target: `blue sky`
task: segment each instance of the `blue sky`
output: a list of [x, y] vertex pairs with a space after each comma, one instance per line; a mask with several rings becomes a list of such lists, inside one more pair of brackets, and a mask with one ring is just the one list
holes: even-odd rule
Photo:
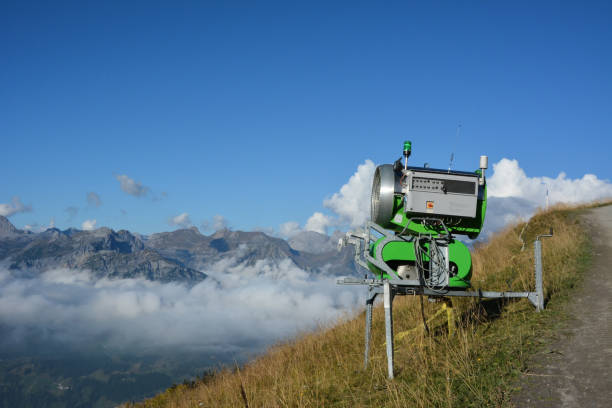
[[[61, 229], [95, 219], [97, 225], [148, 233], [172, 229], [167, 219], [186, 212], [195, 225], [222, 214], [234, 229], [274, 228], [291, 219], [302, 224], [316, 211], [324, 211], [322, 201], [339, 190], [367, 158], [379, 164], [398, 158], [404, 138], [414, 141], [413, 163], [446, 168], [451, 152], [455, 152], [457, 169], [476, 169], [479, 155], [488, 154], [491, 163], [514, 158], [529, 177], [556, 177], [561, 171], [574, 180], [588, 173], [609, 181], [612, 128], [612, 4], [606, 2], [428, 2], [424, 5], [404, 2], [160, 2], [14, 2], [0, 4], [0, 135], [2, 142], [0, 203], [9, 203], [16, 196], [33, 211], [16, 213], [9, 218], [19, 227], [35, 223], [46, 225], [52, 217]], [[140, 197], [123, 192], [117, 177], [123, 174], [143, 186]], [[87, 203], [87, 192], [96, 192], [102, 204]], [[78, 210], [71, 218], [66, 209], [70, 206]]]

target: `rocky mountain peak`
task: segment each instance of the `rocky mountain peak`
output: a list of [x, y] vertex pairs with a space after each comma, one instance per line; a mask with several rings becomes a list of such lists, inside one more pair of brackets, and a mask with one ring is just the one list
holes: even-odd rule
[[19, 229], [18, 231], [11, 222], [5, 217], [0, 215], [0, 235], [7, 235], [19, 233]]
[[144, 245], [142, 241], [127, 230], [121, 230], [116, 232], [108, 228], [100, 228], [92, 232], [80, 235], [81, 245], [87, 246], [94, 250], [99, 251], [101, 250], [112, 251], [119, 253], [131, 253], [139, 251], [143, 249]]
[[216, 231], [212, 236], [211, 234], [211, 238], [215, 239], [228, 237], [232, 232], [232, 231], [226, 228], [223, 228], [223, 229]]
[[93, 272], [95, 276], [111, 278], [131, 278], [140, 277], [152, 280], [197, 282], [207, 277], [203, 272], [225, 259], [231, 264], [236, 263], [251, 266], [262, 260], [273, 262], [289, 259], [300, 268], [313, 273], [350, 274], [354, 272], [353, 256], [348, 249], [339, 254], [335, 248], [336, 238], [314, 232], [307, 232], [292, 238], [291, 247], [287, 241], [258, 231], [220, 230], [209, 236], [201, 234], [197, 228], [190, 228], [153, 234], [143, 239], [138, 235], [126, 230], [117, 231], [104, 227], [91, 231], [85, 231], [73, 228], [62, 231], [56, 228], [50, 228], [43, 232], [28, 234], [16, 229], [5, 217], [0, 217], [0, 261], [6, 262], [12, 270], [43, 271], [55, 268], [86, 269]]
[[288, 240], [290, 247], [298, 251], [317, 253], [323, 253], [333, 251], [336, 247], [336, 241], [327, 235], [312, 231], [300, 231]]

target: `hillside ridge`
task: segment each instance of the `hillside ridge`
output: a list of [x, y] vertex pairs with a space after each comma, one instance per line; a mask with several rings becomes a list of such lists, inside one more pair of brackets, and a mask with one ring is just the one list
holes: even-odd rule
[[[396, 342], [396, 379], [391, 381], [386, 378], [386, 362], [384, 352], [384, 320], [380, 306], [374, 309], [370, 366], [363, 370], [363, 344], [364, 322], [363, 312], [274, 347], [244, 366], [222, 368], [193, 381], [175, 386], [153, 398], [127, 407], [250, 406], [282, 407], [287, 406], [413, 406], [417, 407], [512, 406], [510, 397], [518, 379], [527, 368], [528, 358], [544, 347], [553, 335], [556, 322], [563, 319], [562, 307], [569, 292], [580, 282], [589, 258], [589, 241], [583, 224], [577, 214], [587, 206], [571, 207], [557, 205], [549, 210], [537, 212], [529, 222], [510, 226], [492, 237], [489, 242], [476, 244], [473, 252], [474, 272], [472, 282], [474, 289], [526, 291], [533, 289], [533, 242], [536, 236], [553, 228], [556, 234], [544, 243], [543, 255], [546, 309], [538, 314], [527, 300], [505, 300], [452, 299], [457, 325], [451, 336], [443, 322], [431, 326], [429, 335], [422, 328], [422, 314], [417, 297], [403, 296], [396, 298], [394, 309], [395, 331], [409, 334]], [[439, 304], [425, 302], [423, 313], [432, 317], [439, 309]], [[523, 251], [522, 239], [528, 244]]]

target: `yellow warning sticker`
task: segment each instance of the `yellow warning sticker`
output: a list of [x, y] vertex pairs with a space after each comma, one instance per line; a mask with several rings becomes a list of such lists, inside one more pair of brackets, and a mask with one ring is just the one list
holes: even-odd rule
[[426, 208], [428, 213], [431, 212], [433, 212], [434, 208], [434, 202], [432, 201], [427, 201], [426, 204]]

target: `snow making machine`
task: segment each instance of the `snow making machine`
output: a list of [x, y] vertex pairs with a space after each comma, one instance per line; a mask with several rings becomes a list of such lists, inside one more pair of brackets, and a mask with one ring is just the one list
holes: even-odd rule
[[371, 199], [371, 220], [367, 223], [365, 232], [349, 233], [341, 240], [340, 245], [356, 244], [359, 263], [368, 268], [378, 280], [402, 280], [402, 286], [424, 287], [442, 293], [450, 289], [468, 289], [473, 265], [468, 247], [455, 236], [462, 235], [474, 240], [481, 232], [486, 212], [487, 198], [485, 172], [488, 160], [486, 156], [481, 156], [479, 169], [474, 172], [457, 171], [408, 166], [408, 159], [411, 154], [411, 142], [404, 142], [404, 163], [399, 159], [393, 164], [384, 164], [377, 167], [373, 179]]
[[[393, 348], [392, 303], [395, 295], [417, 295], [426, 296], [433, 300], [444, 300], [443, 306], [452, 307], [451, 296], [491, 298], [527, 298], [540, 311], [543, 307], [543, 302], [540, 237], [549, 235], [538, 236], [536, 243], [535, 292], [501, 292], [469, 291], [472, 271], [472, 262], [469, 249], [458, 237], [476, 239], [482, 231], [487, 207], [487, 186], [485, 172], [488, 166], [488, 156], [480, 156], [479, 168], [471, 172], [408, 166], [408, 160], [411, 154], [412, 144], [406, 140], [403, 147], [403, 162], [401, 157], [393, 164], [385, 164], [377, 166], [373, 178], [371, 198], [371, 216], [364, 229], [348, 233], [339, 241], [339, 249], [351, 244], [355, 246], [355, 262], [368, 270], [373, 277], [361, 279], [347, 278], [338, 281], [339, 284], [368, 285], [368, 295], [366, 301], [366, 339], [365, 362], [367, 367], [373, 302], [378, 294], [383, 294], [387, 337], [387, 356], [389, 367], [389, 377], [393, 379]], [[453, 330], [449, 317], [449, 333]]]
[[368, 268], [376, 276], [382, 279], [396, 278], [435, 290], [451, 288], [465, 289], [469, 287], [472, 267], [470, 252], [466, 245], [454, 237], [462, 234], [474, 239], [481, 233], [486, 211], [486, 189], [485, 170], [487, 166], [487, 156], [480, 156], [480, 169], [474, 172], [466, 172], [415, 167], [408, 167], [408, 159], [411, 153], [411, 142], [404, 142], [404, 164], [399, 160], [392, 164], [384, 164], [376, 168], [372, 184], [370, 230], [376, 230], [381, 236], [369, 247]]

